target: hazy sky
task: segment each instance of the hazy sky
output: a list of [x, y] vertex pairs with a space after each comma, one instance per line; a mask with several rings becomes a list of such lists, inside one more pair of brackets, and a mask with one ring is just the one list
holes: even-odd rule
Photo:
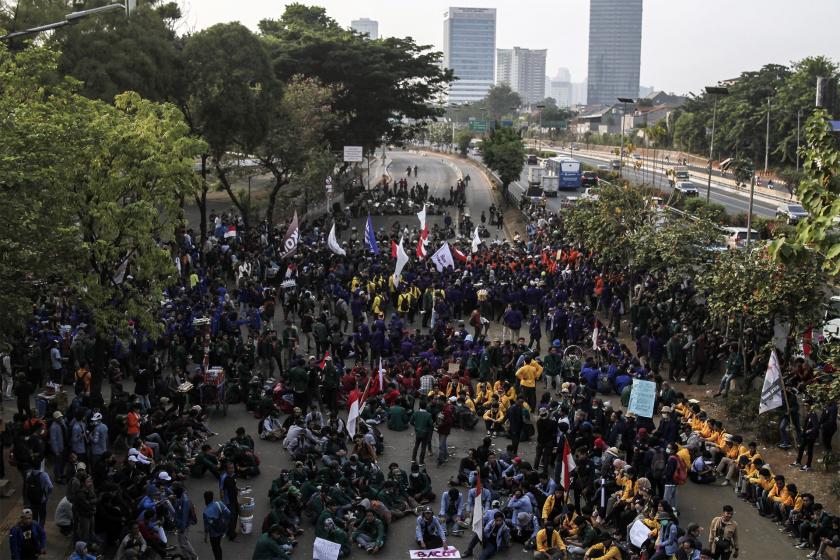
[[[806, 56], [822, 54], [840, 62], [840, 44], [834, 31], [840, 18], [840, 0], [645, 0], [642, 38], [641, 85], [678, 93], [694, 91], [770, 62], [786, 64]], [[456, 2], [440, 0], [322, 0], [302, 3], [324, 6], [331, 17], [347, 27], [353, 19], [364, 17], [379, 20], [380, 36], [413, 36], [418, 42], [442, 49], [443, 16], [449, 6], [497, 8], [497, 47], [548, 48], [547, 73], [553, 77], [559, 67], [569, 68], [573, 81], [581, 81], [587, 74], [588, 0], [465, 0]], [[275, 0], [179, 0], [185, 12], [188, 28], [200, 29], [217, 23], [238, 20], [254, 30], [261, 19], [280, 17], [287, 2]]]

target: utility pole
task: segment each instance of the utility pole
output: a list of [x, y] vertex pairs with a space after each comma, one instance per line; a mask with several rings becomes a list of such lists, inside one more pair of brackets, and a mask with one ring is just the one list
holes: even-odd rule
[[636, 102], [631, 98], [626, 98], [620, 97], [616, 99], [623, 104], [623, 108], [621, 120], [621, 134], [619, 166], [619, 178], [623, 177], [623, 162], [624, 152], [625, 120], [627, 103], [632, 103]]
[[796, 150], [796, 171], [798, 172], [800, 168], [800, 156], [799, 152], [800, 148], [800, 123], [802, 110], [800, 108], [797, 112], [797, 128], [796, 139], [797, 143]]
[[707, 86], [706, 89], [707, 94], [714, 95], [714, 101], [713, 118], [708, 165], [708, 175], [707, 186], [706, 201], [708, 204], [710, 200], [710, 196], [712, 173], [713, 154], [716, 123], [716, 111], [719, 95], [728, 95], [728, 89], [724, 87]]
[[770, 123], [770, 118], [771, 98], [768, 97], [767, 104], [766, 132], [765, 147], [765, 158], [764, 169], [765, 175], [768, 171], [769, 165], [769, 145]]

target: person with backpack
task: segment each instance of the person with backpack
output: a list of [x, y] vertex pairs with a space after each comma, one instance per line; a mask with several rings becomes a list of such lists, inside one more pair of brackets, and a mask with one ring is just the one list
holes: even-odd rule
[[676, 444], [668, 444], [666, 451], [668, 456], [664, 476], [663, 474], [664, 488], [663, 499], [677, 512], [677, 486], [684, 484], [687, 479], [687, 467], [683, 461], [677, 454]]
[[179, 547], [189, 560], [197, 560], [198, 556], [193, 547], [189, 539], [189, 530], [190, 526], [197, 524], [197, 517], [194, 504], [193, 504], [181, 483], [175, 483], [173, 487], [174, 498], [173, 505], [174, 512], [173, 521]]
[[713, 560], [728, 560], [732, 557], [737, 559], [739, 555], [738, 536], [738, 524], [733, 520], [734, 508], [730, 505], [724, 505], [722, 511], [722, 515], [717, 517], [713, 518], [709, 526], [708, 537], [708, 547], [712, 554]]
[[214, 494], [212, 490], [204, 491], [204, 496], [205, 508], [203, 512], [204, 534], [204, 543], [209, 540], [213, 554], [215, 560], [222, 560], [222, 555], [221, 540], [227, 532], [231, 517], [231, 512], [222, 501], [214, 500]]
[[37, 465], [26, 472], [24, 483], [24, 494], [23, 498], [25, 506], [32, 510], [34, 520], [43, 527], [46, 521], [47, 504], [50, 496], [53, 490], [54, 486], [48, 474], [40, 470]]

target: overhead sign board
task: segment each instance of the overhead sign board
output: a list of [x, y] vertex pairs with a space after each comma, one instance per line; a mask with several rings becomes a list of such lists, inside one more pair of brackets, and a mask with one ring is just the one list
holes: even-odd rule
[[344, 162], [362, 162], [364, 158], [363, 155], [363, 146], [344, 146]]
[[473, 131], [482, 132], [486, 131], [487, 127], [487, 122], [483, 120], [471, 120], [469, 123], [469, 130]]

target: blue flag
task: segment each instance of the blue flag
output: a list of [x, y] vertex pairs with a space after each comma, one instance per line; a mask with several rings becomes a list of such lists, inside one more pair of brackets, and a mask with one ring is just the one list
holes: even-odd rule
[[378, 255], [380, 252], [376, 242], [374, 230], [370, 214], [368, 216], [364, 234], [365, 240], [371, 252]]

